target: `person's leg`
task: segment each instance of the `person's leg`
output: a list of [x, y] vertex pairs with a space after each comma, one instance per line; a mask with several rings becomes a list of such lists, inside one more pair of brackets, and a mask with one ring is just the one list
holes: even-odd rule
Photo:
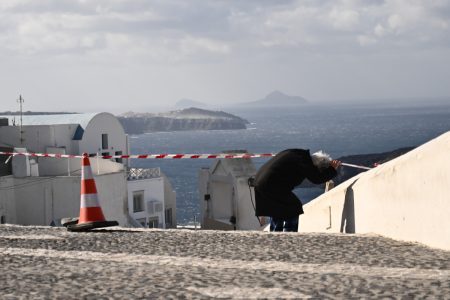
[[279, 232], [283, 231], [283, 228], [284, 220], [280, 218], [275, 218], [271, 217], [270, 220], [270, 231], [279, 231]]
[[298, 221], [299, 217], [291, 217], [293, 218], [289, 218], [285, 219], [284, 230], [286, 232], [297, 232], [298, 230]]

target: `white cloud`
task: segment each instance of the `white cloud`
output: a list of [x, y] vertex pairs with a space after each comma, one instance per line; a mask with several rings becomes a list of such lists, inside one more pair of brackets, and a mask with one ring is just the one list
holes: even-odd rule
[[390, 29], [395, 30], [393, 31], [400, 29], [402, 26], [404, 24], [401, 16], [397, 14], [394, 14], [389, 16], [387, 23], [388, 24]]
[[378, 41], [376, 39], [370, 36], [361, 35], [357, 37], [358, 43], [362, 46], [369, 46], [374, 44]]
[[359, 24], [359, 20], [360, 16], [359, 13], [353, 10], [350, 10], [338, 8], [334, 7], [329, 14], [329, 17], [334, 28], [338, 29], [347, 30], [354, 30], [356, 26], [360, 25]]
[[378, 37], [383, 37], [386, 33], [386, 29], [382, 26], [384, 25], [378, 24], [377, 24], [374, 29], [374, 34]]

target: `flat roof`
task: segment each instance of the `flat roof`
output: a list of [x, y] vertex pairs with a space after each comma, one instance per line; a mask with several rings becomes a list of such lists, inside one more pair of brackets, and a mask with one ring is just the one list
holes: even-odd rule
[[[72, 124], [76, 124], [80, 125], [84, 130], [87, 125], [94, 116], [99, 113], [78, 113], [76, 114], [66, 114], [44, 115], [22, 115], [22, 121], [24, 126], [29, 125], [53, 125]], [[7, 118], [9, 121], [9, 125], [12, 125], [14, 120], [16, 125], [19, 125], [20, 121], [20, 116], [0, 115], [0, 118]]]

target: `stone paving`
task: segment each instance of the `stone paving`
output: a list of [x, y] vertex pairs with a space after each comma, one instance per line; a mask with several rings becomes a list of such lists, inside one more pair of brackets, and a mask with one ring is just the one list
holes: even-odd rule
[[111, 228], [87, 233], [73, 233], [61, 228], [0, 225], [0, 299], [206, 299], [210, 298], [235, 299], [300, 299], [304, 298], [335, 299], [362, 298], [405, 299], [415, 298], [450, 299], [450, 252], [429, 248], [422, 245], [397, 241], [373, 235], [203, 231]]

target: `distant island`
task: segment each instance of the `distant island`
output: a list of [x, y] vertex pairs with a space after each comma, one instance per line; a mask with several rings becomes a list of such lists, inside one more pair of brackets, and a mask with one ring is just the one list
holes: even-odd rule
[[256, 101], [243, 103], [240, 105], [248, 106], [271, 107], [275, 107], [275, 106], [279, 107], [294, 106], [303, 105], [309, 102], [304, 98], [299, 96], [293, 96], [287, 95], [279, 91], [274, 91], [270, 93], [264, 98]]
[[[53, 115], [72, 114], [79, 114], [76, 112], [37, 112], [29, 111], [25, 111], [21, 113], [25, 116], [42, 115]], [[16, 112], [10, 111], [6, 111], [4, 112], [0, 112], [0, 115], [7, 116], [20, 116], [20, 111], [14, 111]]]
[[149, 132], [172, 131], [205, 130], [246, 129], [248, 121], [237, 116], [221, 111], [213, 111], [191, 107], [191, 108], [155, 114], [151, 113], [142, 113], [128, 112], [117, 116], [119, 120], [124, 128], [126, 133], [131, 134], [140, 134]]

